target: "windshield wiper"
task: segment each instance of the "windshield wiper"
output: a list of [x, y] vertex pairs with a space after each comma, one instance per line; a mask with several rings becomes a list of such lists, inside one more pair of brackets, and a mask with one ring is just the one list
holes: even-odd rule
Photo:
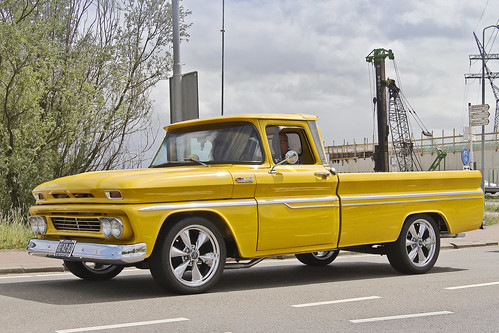
[[149, 167], [152, 168], [156, 168], [165, 167], [171, 165], [178, 164], [181, 162], [175, 161], [167, 161], [169, 162], [165, 162], [157, 165], [151, 166]]
[[204, 163], [197, 159], [190, 157], [186, 158], [184, 158], [184, 161], [190, 161], [198, 163], [204, 166], [208, 167], [208, 165]]

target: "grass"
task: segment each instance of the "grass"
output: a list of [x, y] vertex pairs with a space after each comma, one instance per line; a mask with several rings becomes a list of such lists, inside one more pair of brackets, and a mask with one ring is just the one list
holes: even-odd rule
[[493, 225], [499, 223], [499, 219], [498, 216], [488, 215], [486, 213], [485, 218], [485, 225], [488, 226]]
[[34, 238], [35, 236], [28, 224], [27, 215], [23, 209], [12, 209], [5, 213], [0, 212], [0, 249], [22, 249], [27, 247], [29, 239]]
[[488, 205], [486, 201], [485, 206], [485, 212], [499, 212], [499, 205], [489, 204]]

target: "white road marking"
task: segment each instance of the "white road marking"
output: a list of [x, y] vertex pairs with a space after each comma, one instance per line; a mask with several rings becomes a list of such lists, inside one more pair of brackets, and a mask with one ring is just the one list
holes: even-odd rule
[[421, 313], [413, 314], [401, 315], [393, 316], [379, 317], [360, 319], [354, 320], [350, 320], [350, 322], [355, 323], [364, 323], [371, 322], [384, 321], [393, 320], [404, 319], [421, 317], [434, 316], [447, 314], [451, 314], [454, 312], [446, 311], [441, 311], [437, 312]]
[[375, 299], [378, 299], [382, 297], [376, 296], [371, 296], [369, 297], [364, 297], [356, 298], [344, 299], [340, 300], [326, 301], [311, 303], [309, 303], [292, 305], [290, 306], [300, 308], [303, 307], [307, 307], [325, 305], [342, 303], [360, 301]]
[[141, 326], [168, 323], [184, 321], [190, 320], [186, 318], [172, 318], [170, 319], [156, 320], [150, 321], [136, 322], [120, 324], [109, 325], [79, 328], [72, 329], [60, 330], [56, 331], [56, 333], [72, 333], [79, 332], [96, 331], [101, 330], [121, 328]]
[[499, 282], [492, 282], [490, 283], [485, 283], [479, 284], [467, 285], [452, 287], [444, 288], [447, 290], [451, 290], [462, 289], [479, 287], [495, 285], [499, 285]]
[[36, 274], [35, 277], [46, 277], [63, 276], [70, 276], [73, 274], [69, 273], [50, 273], [46, 274]]
[[12, 275], [0, 276], [0, 279], [7, 279], [24, 278], [31, 278], [35, 276], [31, 275], [24, 274], [22, 275]]

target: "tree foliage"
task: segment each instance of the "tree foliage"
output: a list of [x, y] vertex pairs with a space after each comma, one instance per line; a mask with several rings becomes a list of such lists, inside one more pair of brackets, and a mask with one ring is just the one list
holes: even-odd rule
[[[0, 196], [0, 208], [19, 207], [31, 200], [31, 189], [39, 183], [58, 177], [88, 171], [130, 166], [141, 151], [133, 147], [133, 138], [138, 135], [147, 138], [150, 133], [151, 105], [148, 94], [150, 88], [160, 80], [167, 77], [172, 65], [171, 49], [172, 31], [171, 8], [169, 0], [1, 0], [0, 5], [0, 189], [9, 195]], [[182, 23], [181, 33], [185, 38], [188, 25]], [[189, 13], [181, 8], [181, 23]], [[144, 150], [149, 148], [146, 140]]]

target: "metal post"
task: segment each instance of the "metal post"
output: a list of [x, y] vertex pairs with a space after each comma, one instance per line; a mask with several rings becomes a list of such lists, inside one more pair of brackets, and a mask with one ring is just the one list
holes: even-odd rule
[[172, 123], [178, 122], [184, 120], [182, 113], [182, 97], [181, 84], [182, 76], [181, 72], [180, 53], [179, 9], [179, 0], [172, 0], [173, 41], [173, 67], [172, 90], [171, 99], [172, 97], [172, 104], [170, 119]]
[[394, 57], [392, 50], [386, 50], [381, 48], [379, 49], [375, 49], [366, 57], [366, 61], [374, 64], [376, 72], [376, 93], [378, 132], [378, 146], [375, 145], [374, 162], [375, 162], [374, 171], [379, 172], [385, 172], [389, 171], [388, 158], [388, 130], [387, 119], [386, 96], [385, 89], [386, 85], [385, 74], [385, 58], [387, 57], [393, 61]]
[[389, 171], [388, 152], [388, 131], [386, 91], [385, 89], [386, 85], [385, 70], [385, 58], [375, 59], [374, 63], [376, 72], [377, 110], [378, 138], [378, 164], [376, 167], [377, 171], [385, 172]]
[[222, 40], [221, 49], [222, 47], [221, 53], [222, 51], [221, 59], [222, 63], [221, 64], [221, 113], [222, 117], [224, 114], [224, 35], [225, 31], [224, 26], [224, 0], [222, 0], [222, 26], [221, 30], [222, 36]]
[[[491, 25], [484, 28], [482, 32], [482, 50], [481, 54], [482, 58], [482, 75], [481, 79], [482, 89], [482, 105], [486, 104], [485, 103], [485, 30], [495, 27], [495, 28], [499, 28], [499, 25]], [[485, 125], [482, 125], [481, 149], [482, 150], [481, 159], [481, 169], [482, 179], [481, 186], [483, 190], [485, 189], [484, 185], [485, 177]]]

